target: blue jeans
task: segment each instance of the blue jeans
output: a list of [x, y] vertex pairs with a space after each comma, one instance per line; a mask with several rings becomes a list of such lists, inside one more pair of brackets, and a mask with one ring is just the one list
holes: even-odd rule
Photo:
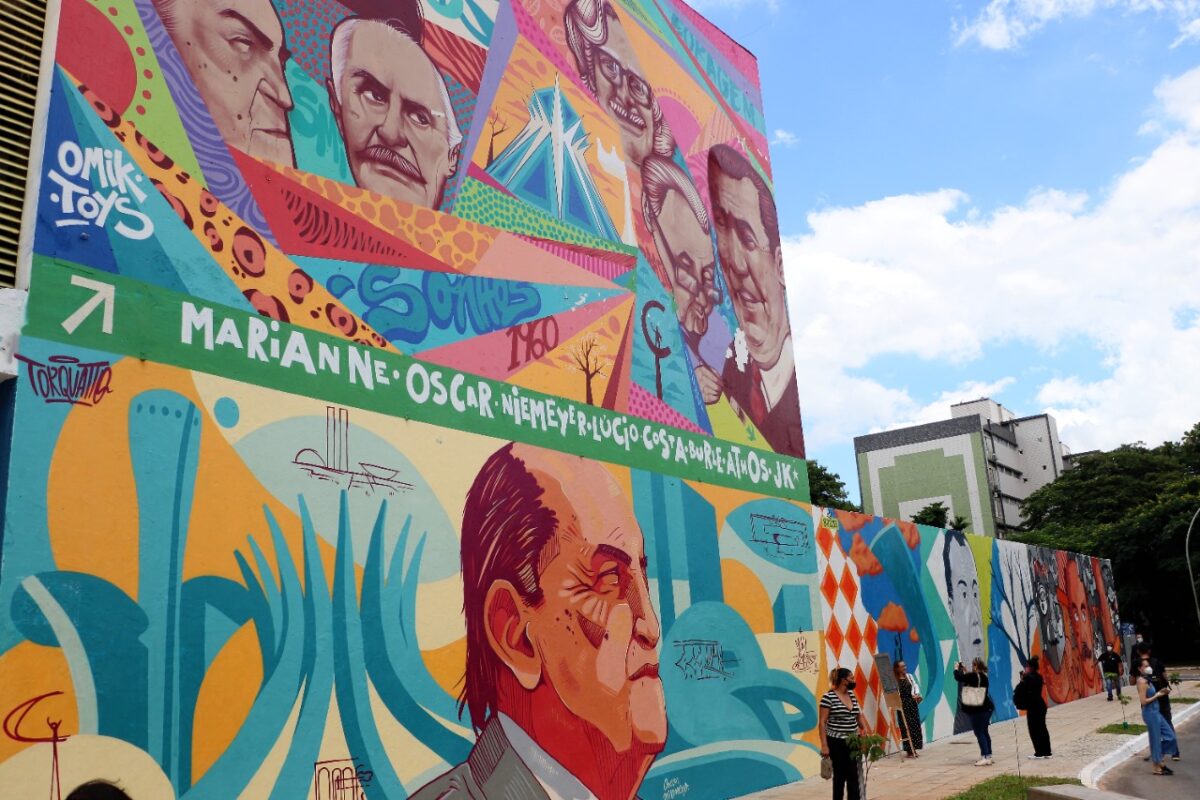
[[992, 744], [988, 728], [992, 710], [980, 710], [978, 711], [968, 711], [967, 715], [970, 720], [973, 731], [977, 739], [982, 758], [990, 758], [992, 754]]
[[1143, 719], [1147, 726], [1150, 749], [1150, 757], [1152, 762], [1157, 764], [1162, 762], [1166, 756], [1179, 756], [1178, 744], [1173, 726], [1162, 717], [1155, 701], [1150, 704], [1142, 707]]
[[1105, 681], [1108, 699], [1111, 700], [1113, 696], [1114, 690], [1119, 697], [1121, 694], [1121, 686], [1119, 678], [1106, 678]]

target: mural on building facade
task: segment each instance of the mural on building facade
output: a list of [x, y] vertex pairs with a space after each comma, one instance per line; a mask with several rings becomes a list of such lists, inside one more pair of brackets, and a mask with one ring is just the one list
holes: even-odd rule
[[756, 64], [722, 33], [676, 0], [465, 0], [225, 0], [213, 4], [172, 0], [64, 0], [52, 85], [35, 251], [455, 368], [742, 444], [803, 458], [803, 438]]
[[[27, 797], [106, 780], [135, 798], [272, 798], [537, 797], [542, 785], [609, 798], [726, 798], [814, 775], [819, 768], [816, 704], [831, 666], [860, 667], [859, 694], [879, 730], [886, 730], [871, 653], [903, 655], [924, 686], [938, 687], [962, 653], [982, 653], [998, 675], [1014, 675], [1031, 653], [1043, 653], [1052, 703], [1098, 690], [1090, 648], [1117, 627], [1111, 571], [1091, 559], [809, 507], [799, 403], [761, 101], [754, 58], [678, 0], [62, 0], [38, 201], [28, 325], [23, 330], [0, 554], [0, 787]], [[929, 689], [921, 710], [930, 738], [954, 731], [954, 693]]]

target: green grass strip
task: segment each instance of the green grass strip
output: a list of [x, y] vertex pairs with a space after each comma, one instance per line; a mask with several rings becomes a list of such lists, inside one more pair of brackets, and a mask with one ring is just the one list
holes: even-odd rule
[[1033, 776], [1021, 777], [1010, 775], [1000, 775], [984, 781], [959, 794], [954, 795], [946, 800], [1025, 800], [1028, 788], [1038, 786], [1063, 785], [1081, 785], [1079, 779], [1047, 776]]

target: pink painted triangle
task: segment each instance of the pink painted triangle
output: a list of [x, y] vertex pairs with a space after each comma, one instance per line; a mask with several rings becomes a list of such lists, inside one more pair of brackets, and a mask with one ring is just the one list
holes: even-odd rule
[[[472, 373], [495, 380], [505, 380], [533, 362], [522, 357], [523, 345], [518, 344], [518, 357], [516, 365], [512, 364], [513, 338], [509, 332], [518, 326], [469, 339], [418, 353], [422, 360]], [[601, 317], [628, 300], [628, 296], [617, 296], [553, 315], [558, 331], [556, 347], [567, 342]], [[540, 320], [525, 323], [540, 332]]]

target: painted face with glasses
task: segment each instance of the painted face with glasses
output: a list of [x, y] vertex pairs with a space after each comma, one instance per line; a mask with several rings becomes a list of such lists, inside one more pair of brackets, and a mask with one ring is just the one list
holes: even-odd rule
[[717, 285], [715, 257], [710, 239], [686, 201], [678, 191], [669, 191], [663, 202], [662, 211], [658, 218], [657, 245], [670, 273], [673, 295], [680, 323], [687, 333], [698, 338], [706, 335], [709, 325], [709, 318], [715, 305], [721, 303], [721, 294]]
[[596, 88], [601, 105], [618, 126], [627, 159], [631, 164], [638, 165], [653, 151], [653, 91], [644, 78], [630, 42], [620, 24], [610, 20], [607, 43], [594, 51]]

